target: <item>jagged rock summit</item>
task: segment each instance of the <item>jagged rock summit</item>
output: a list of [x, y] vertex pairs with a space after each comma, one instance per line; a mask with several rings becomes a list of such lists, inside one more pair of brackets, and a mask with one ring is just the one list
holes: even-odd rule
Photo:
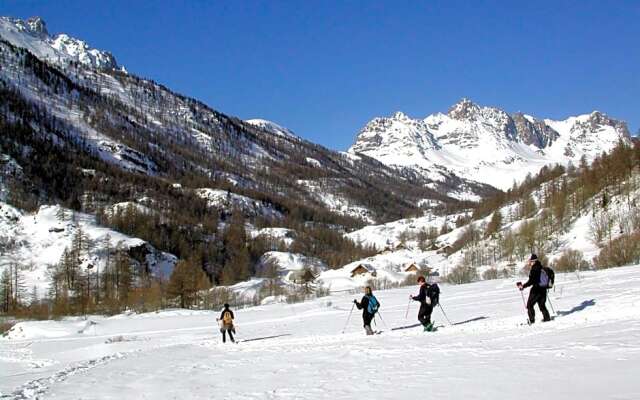
[[119, 69], [115, 58], [111, 53], [90, 47], [87, 43], [63, 33], [55, 36], [50, 36], [44, 20], [39, 17], [32, 17], [26, 20], [7, 17], [0, 17], [0, 37], [15, 46], [26, 48], [39, 58], [60, 65], [74, 61], [93, 68], [102, 69]]
[[507, 189], [515, 182], [523, 180], [528, 173], [536, 173], [543, 165], [577, 163], [583, 156], [590, 160], [603, 152], [610, 151], [620, 141], [631, 141], [626, 123], [612, 118], [598, 111], [558, 121], [549, 119], [539, 119], [523, 113], [510, 114], [498, 108], [481, 106], [465, 98], [450, 108], [447, 114], [437, 113], [422, 119], [413, 119], [398, 111], [392, 117], [374, 118], [360, 132], [349, 152], [364, 154], [389, 165], [411, 168], [435, 180], [438, 174], [453, 173], [461, 177], [492, 185], [501, 189]]

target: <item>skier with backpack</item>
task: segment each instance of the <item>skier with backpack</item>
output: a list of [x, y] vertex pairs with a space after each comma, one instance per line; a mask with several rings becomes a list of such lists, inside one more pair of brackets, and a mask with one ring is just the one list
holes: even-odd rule
[[547, 290], [553, 287], [555, 275], [554, 271], [548, 267], [544, 267], [538, 258], [536, 254], [532, 254], [528, 261], [530, 268], [529, 279], [523, 284], [517, 281], [517, 286], [521, 292], [527, 287], [531, 287], [528, 299], [526, 306], [528, 314], [528, 323], [532, 325], [535, 321], [535, 313], [534, 306], [537, 304], [543, 316], [543, 322], [551, 321], [550, 314], [546, 307], [547, 295]]
[[223, 343], [227, 342], [226, 341], [226, 334], [228, 333], [231, 342], [235, 342], [233, 335], [235, 332], [235, 328], [233, 323], [234, 319], [234, 314], [229, 305], [225, 303], [222, 311], [220, 316], [217, 320], [220, 325], [220, 331], [222, 334]]
[[362, 309], [363, 311], [362, 317], [365, 331], [367, 335], [372, 335], [375, 333], [371, 327], [371, 323], [375, 316], [380, 306], [380, 304], [376, 297], [372, 293], [372, 289], [368, 286], [364, 288], [364, 293], [365, 293], [360, 302], [354, 299], [354, 303], [359, 310]]
[[437, 284], [428, 284], [423, 276], [418, 276], [417, 281], [420, 286], [418, 296], [409, 295], [410, 299], [416, 301], [420, 302], [420, 308], [418, 314], [418, 320], [424, 326], [424, 331], [429, 332], [434, 331], [434, 326], [431, 320], [431, 315], [435, 306], [438, 304], [440, 291]]

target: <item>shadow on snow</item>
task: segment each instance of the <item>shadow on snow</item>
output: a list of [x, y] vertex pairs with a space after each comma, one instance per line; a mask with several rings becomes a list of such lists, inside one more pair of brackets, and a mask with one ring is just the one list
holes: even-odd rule
[[592, 300], [587, 300], [583, 301], [580, 305], [575, 306], [571, 309], [567, 311], [558, 311], [557, 314], [559, 316], [565, 316], [578, 312], [582, 311], [591, 306], [593, 306], [596, 304], [595, 299], [590, 299]]

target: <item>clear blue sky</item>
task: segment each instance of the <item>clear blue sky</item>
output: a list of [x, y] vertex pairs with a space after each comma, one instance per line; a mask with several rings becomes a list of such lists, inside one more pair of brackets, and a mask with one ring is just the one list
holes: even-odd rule
[[511, 112], [522, 111], [541, 117], [561, 118], [598, 109], [629, 123], [632, 134], [640, 128], [640, 1], [387, 1], [184, 1], [100, 1], [57, 1], [3, 0], [0, 4], [0, 14], [23, 18], [38, 14], [44, 18], [51, 33], [64, 32], [85, 40], [94, 47], [110, 50], [130, 72], [153, 79], [177, 91], [200, 100], [225, 113], [245, 118], [267, 118], [290, 128], [303, 137], [335, 149], [347, 149], [361, 127], [372, 118], [401, 110], [415, 118], [446, 109], [462, 97], [468, 97], [480, 104], [498, 106]]

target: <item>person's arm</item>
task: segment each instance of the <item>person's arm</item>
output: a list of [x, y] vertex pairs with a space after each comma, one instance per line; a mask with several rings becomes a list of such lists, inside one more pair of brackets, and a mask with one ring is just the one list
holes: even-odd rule
[[230, 311], [232, 320], [236, 319], [235, 318], [235, 316], [233, 312], [234, 311], [229, 310]]
[[412, 299], [419, 302], [424, 302], [426, 298], [426, 290], [424, 286], [424, 285], [420, 287], [420, 289], [419, 294], [416, 296], [412, 296]]
[[522, 290], [530, 286], [533, 286], [535, 282], [539, 282], [540, 277], [539, 276], [539, 270], [540, 270], [537, 265], [535, 265], [531, 268], [529, 276], [527, 283], [526, 281], [522, 286]]
[[369, 298], [368, 300], [367, 296], [363, 296], [363, 297], [359, 303], [356, 300], [356, 303], [355, 303], [358, 309], [366, 309], [368, 306]]

